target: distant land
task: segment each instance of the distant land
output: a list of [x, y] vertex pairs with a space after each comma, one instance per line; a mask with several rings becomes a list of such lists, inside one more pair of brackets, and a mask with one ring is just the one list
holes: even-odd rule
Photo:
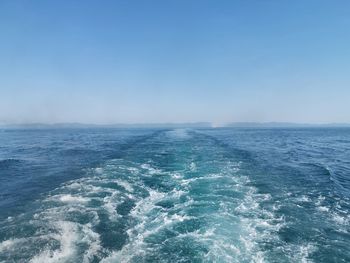
[[235, 127], [250, 128], [248, 127], [256, 128], [260, 128], [258, 127], [265, 128], [286, 128], [291, 127], [289, 128], [302, 127], [350, 127], [350, 123], [322, 123], [318, 124], [302, 123], [282, 122], [234, 122], [224, 125], [224, 127]]
[[14, 124], [0, 124], [0, 128], [17, 129], [49, 129], [72, 128], [80, 129], [85, 128], [207, 128], [212, 127], [211, 123], [207, 122], [196, 122], [192, 123], [142, 123], [126, 124], [122, 123], [118, 124], [95, 124], [73, 123], [55, 123], [51, 124], [39, 123]]
[[95, 124], [73, 123], [55, 123], [51, 124], [39, 123], [11, 124], [0, 124], [0, 129], [62, 129], [71, 128], [75, 129], [94, 128], [286, 128], [329, 127], [350, 127], [350, 123], [334, 123], [314, 124], [302, 123], [280, 122], [233, 122], [219, 125], [208, 122], [192, 122], [188, 123], [141, 123], [127, 124], [123, 123], [117, 124]]

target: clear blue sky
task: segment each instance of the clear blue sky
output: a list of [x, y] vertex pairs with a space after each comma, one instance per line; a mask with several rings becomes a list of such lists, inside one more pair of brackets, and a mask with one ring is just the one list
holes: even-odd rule
[[131, 0], [99, 1], [34, 1], [1, 0], [0, 5], [0, 122], [63, 122], [110, 123], [212, 121], [218, 123], [234, 121], [280, 121], [317, 123], [322, 122], [350, 122], [350, 0], [303, 0], [247, 1], [163, 0], [135, 1]]

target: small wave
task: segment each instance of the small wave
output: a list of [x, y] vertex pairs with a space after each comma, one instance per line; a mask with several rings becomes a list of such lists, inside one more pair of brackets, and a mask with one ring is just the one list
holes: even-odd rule
[[304, 167], [310, 170], [311, 174], [311, 176], [318, 176], [326, 175], [328, 179], [330, 178], [332, 174], [331, 171], [328, 166], [319, 163], [315, 163], [309, 162], [311, 163], [300, 163], [301, 167]]
[[18, 159], [8, 158], [10, 159], [6, 159], [0, 160], [0, 168], [8, 168], [13, 166], [17, 166], [17, 165], [22, 163], [23, 162], [25, 161]]

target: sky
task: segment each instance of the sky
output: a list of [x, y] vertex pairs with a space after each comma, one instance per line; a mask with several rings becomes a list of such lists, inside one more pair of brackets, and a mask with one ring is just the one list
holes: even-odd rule
[[344, 0], [241, 0], [175, 0], [137, 0], [89, 1], [1, 0], [0, 5], [0, 123], [46, 123], [73, 122], [103, 124], [122, 123], [189, 122], [207, 121], [215, 123], [238, 122], [280, 122], [319, 123], [350, 122], [350, 1]]

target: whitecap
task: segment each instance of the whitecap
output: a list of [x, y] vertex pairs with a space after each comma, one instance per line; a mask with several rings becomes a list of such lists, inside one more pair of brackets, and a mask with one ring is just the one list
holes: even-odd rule
[[70, 203], [85, 203], [90, 201], [90, 199], [85, 197], [79, 196], [75, 196], [68, 194], [63, 194], [65, 195], [61, 195], [58, 197], [61, 202]]

